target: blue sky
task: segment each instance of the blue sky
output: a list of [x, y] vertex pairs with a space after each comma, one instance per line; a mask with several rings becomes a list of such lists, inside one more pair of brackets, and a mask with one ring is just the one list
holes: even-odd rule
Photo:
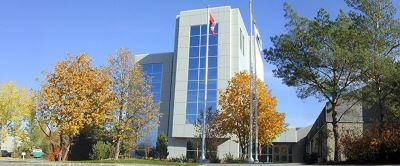
[[[122, 47], [127, 47], [135, 54], [165, 52], [173, 51], [174, 46], [175, 18], [180, 11], [200, 8], [220, 6], [231, 6], [240, 10], [246, 25], [249, 25], [248, 0], [146, 0], [142, 1], [128, 0], [109, 1], [103, 0], [72, 0], [56, 1], [52, 0], [44, 1], [1, 0], [0, 5], [0, 83], [13, 81], [20, 85], [35, 89], [39, 89], [39, 82], [34, 79], [38, 77], [43, 77], [42, 71], [51, 69], [53, 64], [66, 57], [68, 53], [76, 54], [87, 53], [94, 59], [93, 65], [97, 66], [106, 64], [106, 57]], [[281, 80], [273, 77], [272, 72], [273, 66], [266, 64], [265, 75], [265, 80], [272, 92], [278, 99], [277, 111], [286, 113], [286, 121], [293, 127], [302, 127], [312, 124], [323, 107], [324, 102], [319, 102], [314, 98], [303, 100], [296, 98], [295, 88], [290, 88], [282, 84]], [[283, 0], [253, 0], [253, 9], [264, 43], [265, 48], [271, 47], [270, 37], [285, 32], [283, 12]], [[301, 16], [314, 17], [320, 8], [325, 8], [332, 16], [336, 16], [341, 8], [348, 10], [343, 0], [289, 0], [287, 1]], [[395, 6], [399, 8], [400, 4], [397, 0]]]

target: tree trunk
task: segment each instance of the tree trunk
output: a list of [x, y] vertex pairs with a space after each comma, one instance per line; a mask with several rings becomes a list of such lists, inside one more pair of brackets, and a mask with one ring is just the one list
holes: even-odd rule
[[64, 134], [60, 133], [60, 146], [58, 158], [58, 161], [61, 161], [62, 159], [63, 144], [64, 140], [63, 142], [63, 139], [62, 135]]
[[65, 161], [67, 159], [70, 147], [71, 144], [69, 143], [65, 150], [63, 157], [63, 161]]
[[57, 161], [57, 156], [55, 148], [55, 145], [53, 143], [49, 143], [51, 144], [51, 152], [53, 156], [54, 161]]
[[119, 139], [118, 137], [115, 149], [115, 153], [114, 160], [118, 160], [119, 158], [120, 149], [120, 145], [122, 141], [120, 137]]
[[334, 142], [334, 161], [336, 162], [340, 162], [339, 143], [338, 125], [337, 122], [334, 122], [333, 125]]
[[338, 121], [336, 115], [337, 115], [336, 108], [336, 103], [335, 103], [333, 104], [332, 105], [332, 118], [333, 122], [332, 123], [333, 127], [334, 143], [334, 162], [340, 162], [339, 144], [339, 140], [338, 125]]
[[241, 159], [245, 159], [246, 157], [246, 153], [247, 155], [246, 151], [246, 147], [242, 144], [240, 144], [241, 150], [241, 155], [239, 156]]

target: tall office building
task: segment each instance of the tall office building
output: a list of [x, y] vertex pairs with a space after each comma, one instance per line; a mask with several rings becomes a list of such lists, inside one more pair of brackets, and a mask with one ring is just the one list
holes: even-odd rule
[[[228, 7], [230, 6], [210, 8], [210, 12], [216, 21], [215, 36], [211, 33], [207, 36], [207, 8], [203, 9], [183, 11], [176, 17], [176, 24], [175, 45], [174, 52], [151, 54], [144, 54], [135, 56], [137, 63], [142, 64], [144, 72], [148, 75], [152, 77], [152, 89], [155, 101], [160, 101], [160, 111], [163, 115], [160, 119], [160, 126], [152, 134], [162, 132], [168, 136], [169, 144], [168, 149], [169, 153], [169, 157], [179, 157], [188, 153], [196, 154], [200, 154], [201, 148], [193, 148], [188, 149], [188, 142], [193, 141], [198, 133], [196, 133], [194, 125], [204, 110], [204, 102], [215, 111], [218, 107], [218, 102], [219, 90], [226, 88], [230, 79], [236, 72], [243, 71], [249, 71], [249, 64], [250, 44], [249, 39], [254, 39], [249, 36], [241, 16], [239, 9]], [[222, 143], [218, 147], [218, 155], [222, 157], [225, 153], [230, 153], [238, 157], [240, 150], [238, 144], [234, 142], [233, 139], [223, 139]], [[259, 51], [254, 51], [259, 48], [252, 49], [252, 58], [256, 58], [257, 74], [262, 81], [264, 77], [262, 58]], [[208, 80], [207, 89], [205, 87], [206, 40], [208, 36], [209, 40], [208, 51]], [[207, 91], [207, 101], [204, 101], [204, 96], [206, 89]], [[155, 141], [154, 137], [151, 141]], [[152, 139], [148, 137], [145, 139]]]

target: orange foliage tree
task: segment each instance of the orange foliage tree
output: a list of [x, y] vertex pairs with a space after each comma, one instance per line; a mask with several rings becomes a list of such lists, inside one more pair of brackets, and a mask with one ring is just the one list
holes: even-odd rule
[[[218, 121], [221, 122], [220, 131], [222, 135], [236, 136], [237, 140], [234, 140], [239, 143], [243, 154], [246, 152], [249, 138], [249, 121], [250, 89], [249, 87], [250, 75], [243, 71], [236, 74], [228, 83], [228, 88], [224, 91], [220, 91], [219, 104], [221, 108], [217, 117]], [[258, 96], [259, 104], [259, 114], [258, 118], [259, 124], [259, 140], [261, 145], [269, 144], [276, 138], [278, 134], [282, 133], [286, 127], [284, 120], [286, 114], [276, 112], [277, 99], [271, 95], [267, 88], [261, 80], [257, 79]], [[255, 101], [255, 95], [253, 95], [253, 101]], [[255, 113], [253, 109], [253, 111], [253, 116]], [[252, 127], [255, 127], [254, 123]], [[255, 128], [252, 130], [255, 131]], [[254, 118], [253, 122], [255, 122]], [[255, 138], [254, 134], [253, 138]]]
[[[396, 122], [392, 124], [388, 124], [381, 129], [377, 125], [367, 130], [363, 133], [356, 133], [351, 130], [346, 132], [340, 140], [342, 147], [344, 153], [347, 158], [347, 160], [359, 162], [364, 162], [368, 163], [372, 162], [399, 163], [400, 161], [399, 157], [400, 153], [400, 128]], [[380, 161], [379, 156], [386, 156], [384, 161]], [[384, 145], [385, 149], [381, 152], [380, 147]]]
[[[41, 108], [40, 115], [41, 127], [51, 142], [52, 150], [60, 149], [58, 156], [58, 160], [64, 160], [68, 157], [69, 150], [73, 137], [79, 134], [80, 130], [86, 126], [100, 124], [109, 117], [110, 111], [113, 105], [114, 96], [109, 88], [111, 81], [108, 74], [102, 69], [94, 68], [90, 65], [91, 59], [88, 55], [84, 54], [78, 56], [70, 56], [66, 59], [59, 62], [54, 66], [54, 72], [46, 74], [46, 79], [42, 84], [40, 103]], [[59, 141], [54, 141], [55, 136], [59, 138]], [[59, 147], [54, 147], [55, 143], [59, 143]]]

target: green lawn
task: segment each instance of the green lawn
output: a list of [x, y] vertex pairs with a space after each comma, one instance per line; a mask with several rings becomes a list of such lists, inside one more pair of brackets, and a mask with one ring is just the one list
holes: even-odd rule
[[183, 164], [176, 162], [172, 162], [164, 160], [156, 160], [134, 159], [122, 159], [118, 160], [88, 160], [78, 161], [74, 161], [72, 162], [83, 163], [133, 163], [144, 164], [161, 165], [186, 165], [195, 166], [199, 164], [195, 163], [183, 163]]

